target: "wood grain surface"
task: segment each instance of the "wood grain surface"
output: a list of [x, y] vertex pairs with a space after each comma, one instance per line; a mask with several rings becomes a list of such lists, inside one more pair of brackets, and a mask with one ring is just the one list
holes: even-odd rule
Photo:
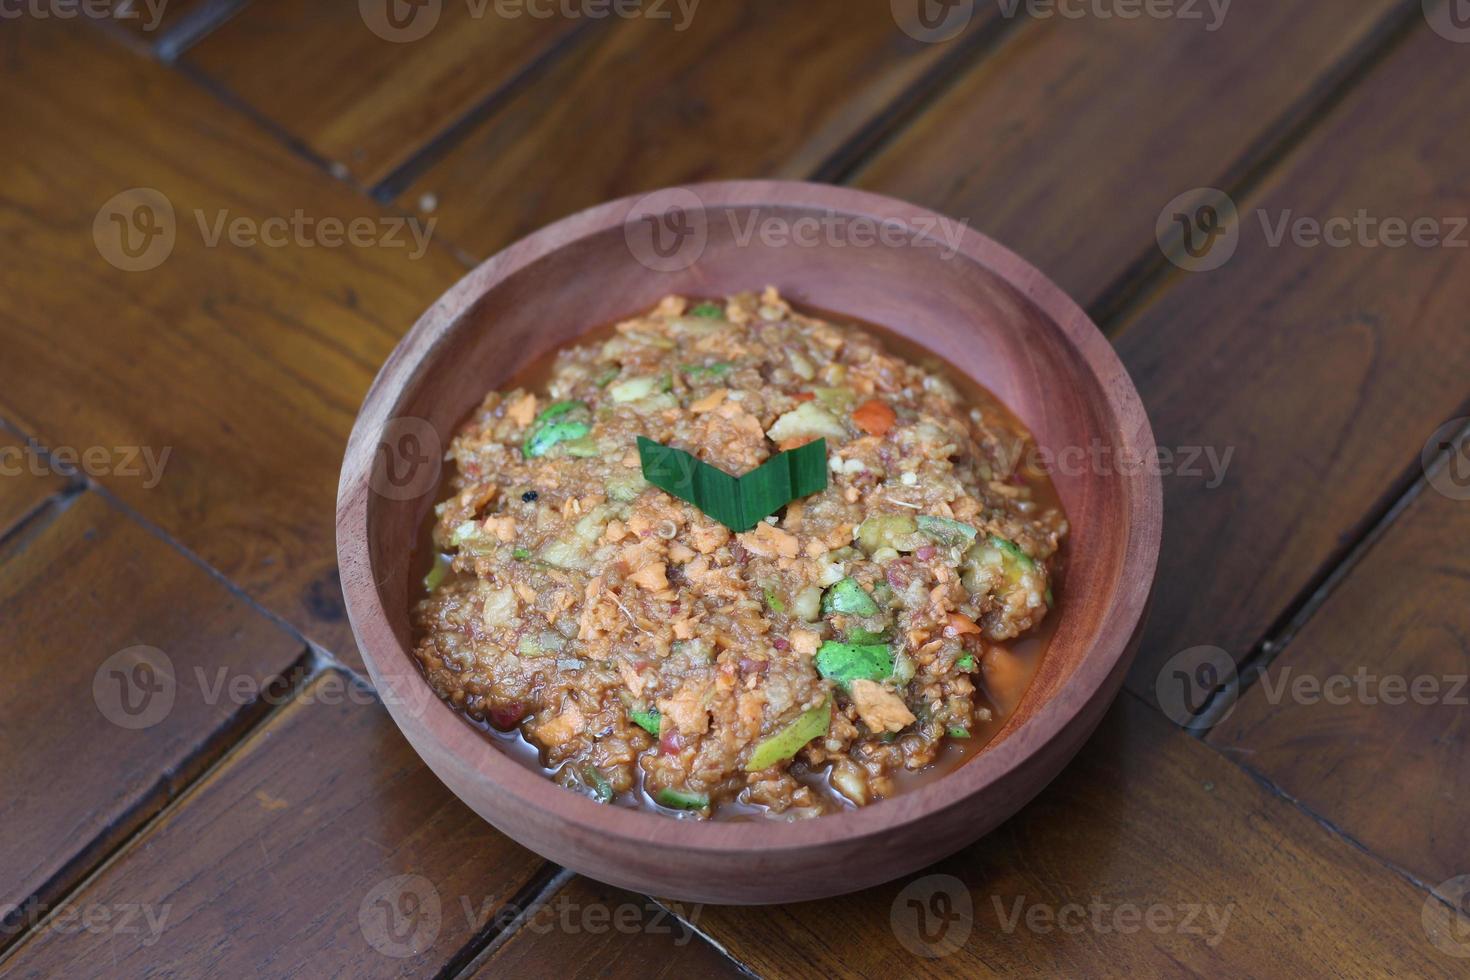
[[59, 473], [46, 457], [38, 453], [28, 442], [12, 431], [0, 426], [0, 540], [44, 504], [50, 498], [66, 489], [72, 481]]
[[[1216, 31], [1202, 18], [1035, 15], [980, 1], [959, 39], [925, 45], [898, 26], [910, 3], [700, 3], [685, 31], [651, 18], [521, 20], [445, 0], [433, 32], [409, 44], [381, 40], [353, 2], [309, 9], [274, 0], [178, 0], [153, 32], [137, 21], [27, 14], [1, 28], [0, 416], [52, 449], [105, 449], [111, 462], [80, 475], [0, 475], [0, 659], [13, 682], [0, 689], [0, 912], [0, 973], [19, 976], [148, 974], [933, 976], [1118, 974], [1460, 976], [1470, 919], [1427, 890], [1465, 873], [1463, 713], [1447, 690], [1465, 670], [1465, 503], [1420, 486], [1419, 449], [1443, 421], [1468, 414], [1465, 248], [1270, 245], [1261, 219], [1431, 218], [1449, 235], [1463, 216], [1470, 86], [1451, 5], [1402, 0], [1236, 0]], [[368, 384], [406, 328], [476, 259], [559, 216], [619, 195], [695, 179], [815, 175], [895, 195], [955, 216], [1015, 247], [1102, 316], [1146, 401], [1161, 446], [1196, 456], [1194, 475], [1168, 474], [1163, 574], [1132, 688], [1073, 767], [998, 832], [928, 871], [851, 897], [784, 907], [685, 909], [706, 939], [659, 932], [643, 898], [557, 871], [490, 829], [431, 775], [378, 704], [303, 640], [361, 669], [342, 605], [330, 522], [343, 443]], [[1202, 743], [1159, 714], [1154, 681], [1170, 656], [1199, 644], [1270, 667]], [[210, 239], [211, 221], [288, 219], [437, 217], [429, 247], [323, 246], [314, 230], [275, 246]], [[168, 652], [180, 680], [172, 710], [146, 730], [107, 722], [107, 656], [148, 644]], [[1175, 268], [1155, 239], [1155, 222], [1197, 212], [1203, 186], [1229, 190], [1242, 216], [1235, 256], [1211, 272]], [[1440, 702], [1314, 701], [1288, 685], [1360, 673], [1439, 680]], [[176, 239], [160, 264], [137, 272], [116, 231], [151, 232], [138, 187], [168, 199]], [[287, 705], [200, 694], [197, 670], [259, 680], [285, 671], [307, 689]], [[940, 958], [947, 916], [962, 893], [973, 909], [964, 947]], [[157, 483], [115, 465], [128, 446], [170, 456]], [[0, 463], [18, 437], [0, 424]], [[1164, 247], [1184, 262], [1177, 228]]]
[[106, 11], [106, 16], [95, 18], [103, 28], [122, 35], [145, 50], [154, 51], [174, 30], [187, 21], [216, 12], [222, 17], [230, 8], [242, 5], [249, 0], [103, 0], [101, 2], [78, 7], [82, 10]]
[[[542, 861], [499, 836], [445, 791], [413, 754], [368, 690], [338, 672], [318, 676], [114, 862], [57, 910], [5, 965], [7, 976], [40, 977], [83, 970], [125, 975], [162, 971], [191, 976], [420, 976], [450, 962], [470, 939], [492, 927], [506, 906], [542, 871]], [[79, 929], [90, 909], [139, 908], [132, 932], [115, 928]], [[77, 924], [62, 915], [74, 908]]]
[[185, 61], [340, 172], [363, 186], [372, 186], [477, 107], [510, 84], [580, 27], [601, 28], [601, 22], [563, 16], [556, 4], [458, 1], [403, 7], [402, 21], [387, 20], [388, 2], [303, 4], [290, 0], [256, 0], [189, 51]]
[[1229, 185], [1258, 146], [1282, 129], [1386, 15], [1409, 6], [1404, 0], [1368, 0], [1348, 7], [1309, 0], [1236, 2], [1222, 21], [1199, 4], [1200, 19], [1026, 17], [995, 53], [955, 79], [940, 98], [852, 177], [857, 184], [934, 208], [997, 238], [1037, 264], [1089, 309], [1141, 260], [1158, 260], [1154, 222], [1169, 199], [1193, 187]]
[[[1443, 189], [1470, 165], [1470, 144], [1453, 136], [1455, 122], [1470, 110], [1470, 89], [1461, 84], [1465, 50], [1421, 29], [1366, 79], [1259, 190], [1241, 201], [1238, 250], [1221, 269], [1190, 273], [1124, 329], [1117, 346], [1145, 398], [1159, 444], [1176, 452], [1177, 474], [1165, 478], [1167, 535], [1156, 603], [1130, 685], [1151, 697], [1160, 667], [1179, 650], [1212, 644], [1241, 659], [1304, 597], [1419, 471], [1420, 450], [1441, 422], [1464, 412], [1470, 359], [1462, 314], [1470, 292], [1470, 247], [1390, 247], [1352, 231], [1344, 248], [1287, 231], [1274, 247], [1272, 237], [1285, 221], [1429, 219], [1445, 238], [1470, 238]], [[1184, 452], [1196, 456], [1193, 475], [1184, 471]], [[1209, 450], [1221, 463], [1231, 453], [1228, 466], [1210, 467]]]
[[0, 943], [13, 937], [12, 924], [35, 915], [25, 900], [36, 893], [46, 902], [72, 886], [96, 859], [130, 834], [220, 755], [265, 708], [273, 678], [288, 672], [304, 653], [304, 646], [173, 549], [93, 493], [85, 493], [0, 552], [0, 668], [7, 680], [0, 688], [0, 796], [0, 906], [8, 923]]
[[576, 876], [555, 892], [504, 944], [480, 962], [468, 976], [481, 980], [522, 976], [624, 978], [631, 980], [683, 979], [692, 977], [731, 978], [746, 976], [737, 965], [696, 933], [703, 907], [676, 905], [669, 910], [652, 899]]
[[[382, 219], [386, 212], [301, 160], [184, 78], [62, 21], [9, 21], [0, 39], [12, 84], [0, 88], [0, 137], [21, 151], [10, 167], [9, 206], [0, 211], [0, 235], [28, 246], [10, 251], [0, 270], [0, 411], [45, 444], [55, 446], [138, 446], [172, 454], [161, 483], [148, 488], [140, 478], [106, 474], [104, 485], [313, 639], [353, 663], [355, 652], [341, 605], [332, 546], [333, 501], [345, 437], [370, 380], [403, 331], [464, 270], [432, 245], [415, 260], [413, 238], [398, 225], [400, 246], [321, 247], [314, 231], [292, 232], [290, 221]], [[137, 272], [116, 267], [118, 227], [106, 223], [99, 247], [93, 224], [109, 199], [132, 188], [151, 188], [166, 198], [174, 216], [175, 244], [156, 267]], [[272, 239], [289, 245], [234, 244], [216, 227], [241, 218], [247, 231], [276, 218]], [[141, 246], [144, 232], [129, 224], [133, 244]], [[129, 197], [125, 218], [131, 220], [138, 203]]]
[[[777, 0], [751, 0], [743, 3], [703, 3], [682, 32], [668, 21], [640, 18], [610, 25], [574, 56], [567, 57], [486, 120], [400, 195], [400, 206], [413, 209], [427, 194], [435, 198], [445, 240], [481, 258], [552, 220], [610, 199], [679, 183], [751, 176], [806, 177], [964, 41], [964, 36], [938, 45], [920, 42], [901, 32], [885, 4], [822, 0], [793, 4]], [[968, 31], [979, 32], [986, 17], [977, 14]]]
[[1432, 885], [1470, 871], [1470, 826], [1459, 803], [1470, 768], [1470, 710], [1470, 557], [1462, 547], [1446, 546], [1470, 536], [1470, 501], [1426, 489], [1376, 543], [1209, 738], [1230, 757], [1266, 777], [1366, 847]]
[[1314, 975], [1327, 962], [1339, 976], [1374, 977], [1390, 973], [1440, 975], [1446, 962], [1425, 941], [1420, 919], [1427, 894], [1345, 842], [1328, 838], [1313, 818], [1266, 790], [1216, 752], [1174, 728], [1150, 708], [1126, 693], [1072, 767], [1026, 810], [979, 844], [923, 873], [835, 901], [758, 909], [707, 907], [699, 921], [700, 930], [763, 976], [824, 978], [834, 976], [1021, 976]]

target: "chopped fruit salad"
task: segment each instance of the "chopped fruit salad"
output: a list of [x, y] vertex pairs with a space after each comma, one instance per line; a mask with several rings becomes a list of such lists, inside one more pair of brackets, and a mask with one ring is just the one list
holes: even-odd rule
[[970, 739], [992, 722], [998, 700], [985, 698], [986, 671], [1005, 674], [1009, 647], [1040, 625], [1057, 599], [1053, 581], [1067, 524], [1042, 475], [1025, 466], [1030, 437], [993, 398], [963, 395], [940, 371], [899, 358], [871, 332], [802, 314], [771, 289], [711, 302], [671, 297], [603, 337], [561, 350], [543, 383], [489, 393], [451, 443], [449, 496], [436, 507], [433, 539], [437, 560], [415, 614], [417, 658], [438, 696], [485, 726], [524, 738], [551, 779], [603, 802], [698, 818], [734, 814], [790, 820], [870, 804], [902, 789], [901, 775], [930, 768], [947, 743]]

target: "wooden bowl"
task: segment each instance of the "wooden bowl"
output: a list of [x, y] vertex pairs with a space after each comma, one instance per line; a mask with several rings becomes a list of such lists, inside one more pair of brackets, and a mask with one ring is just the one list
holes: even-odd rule
[[[1118, 690], [1132, 656], [1154, 579], [1161, 532], [1161, 490], [1153, 459], [1153, 435], [1136, 390], [1109, 344], [1082, 310], [1032, 266], [984, 236], [915, 206], [852, 189], [803, 183], [751, 181], [694, 185], [606, 204], [566, 218], [516, 243], [473, 270], [425, 313], [388, 360], [366, 398], [347, 447], [337, 513], [338, 553], [348, 611], [370, 675], [398, 725], [419, 754], [454, 793], [506, 835], [566, 867], [614, 885], [692, 902], [772, 903], [825, 897], [881, 883], [928, 865], [982, 836], [1015, 812], [1053, 779], [1095, 727]], [[1000, 396], [1048, 450], [1080, 447], [1086, 465], [1062, 465], [1052, 475], [1072, 524], [1055, 635], [1026, 696], [995, 741], [956, 771], [902, 795], [856, 810], [798, 822], [702, 822], [601, 805], [522, 767], [430, 692], [410, 654], [411, 555], [439, 488], [437, 461], [453, 430], [484, 395], [540, 355], [599, 325], [642, 311], [670, 292], [714, 297], [771, 283], [796, 304], [879, 324], [922, 344]]]

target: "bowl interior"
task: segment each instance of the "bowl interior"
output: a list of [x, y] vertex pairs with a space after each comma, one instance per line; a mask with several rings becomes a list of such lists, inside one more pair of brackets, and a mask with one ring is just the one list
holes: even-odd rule
[[[1073, 526], [1066, 545], [1066, 587], [1059, 597], [1057, 629], [1027, 694], [987, 752], [1025, 724], [1085, 661], [1109, 608], [1128, 544], [1130, 485], [1116, 466], [1095, 463], [1128, 445], [1094, 372], [1078, 348], [1078, 325], [1059, 323], [1028, 296], [1014, 269], [994, 269], [937, 237], [891, 246], [769, 244], [743, 234], [752, 221], [829, 219], [830, 211], [795, 205], [727, 205], [707, 208], [708, 241], [698, 261], [680, 272], [654, 272], [637, 260], [621, 225], [594, 229], [494, 279], [486, 292], [470, 299], [416, 364], [404, 366], [408, 377], [388, 416], [425, 420], [445, 446], [457, 425], [489, 390], [506, 382], [530, 362], [596, 327], [646, 309], [670, 293], [712, 297], [775, 284], [794, 304], [877, 324], [922, 345], [996, 394], [1031, 430], [1039, 447], [1061, 456], [1051, 475]], [[372, 656], [409, 659], [412, 553], [436, 497], [433, 490], [407, 499], [373, 493], [366, 507], [372, 577], [399, 651], [372, 650]], [[483, 752], [499, 751], [485, 738]]]

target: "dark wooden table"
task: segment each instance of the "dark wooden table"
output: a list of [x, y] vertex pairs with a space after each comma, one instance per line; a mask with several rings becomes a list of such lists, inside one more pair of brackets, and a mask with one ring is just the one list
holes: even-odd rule
[[[1453, 976], [1470, 968], [1470, 711], [1470, 456], [1470, 232], [1470, 2], [1238, 0], [1231, 5], [995, 0], [919, 9], [913, 0], [707, 0], [598, 17], [596, 2], [293, 3], [288, 0], [196, 0], [82, 10], [65, 0], [37, 0], [0, 19], [0, 240], [0, 829], [0, 973], [11, 975], [899, 976], [1107, 974]], [[775, 908], [672, 907], [570, 875], [497, 834], [448, 794], [403, 741], [366, 682], [342, 607], [332, 545], [335, 484], [346, 433], [374, 371], [422, 309], [471, 265], [526, 232], [585, 205], [678, 181], [763, 175], [851, 182], [960, 217], [1026, 255], [1070, 291], [1113, 339], [1141, 391], [1167, 459], [1165, 543], [1155, 607], [1127, 690], [1082, 755], [1050, 789], [992, 836], [922, 875], [839, 900]]]

